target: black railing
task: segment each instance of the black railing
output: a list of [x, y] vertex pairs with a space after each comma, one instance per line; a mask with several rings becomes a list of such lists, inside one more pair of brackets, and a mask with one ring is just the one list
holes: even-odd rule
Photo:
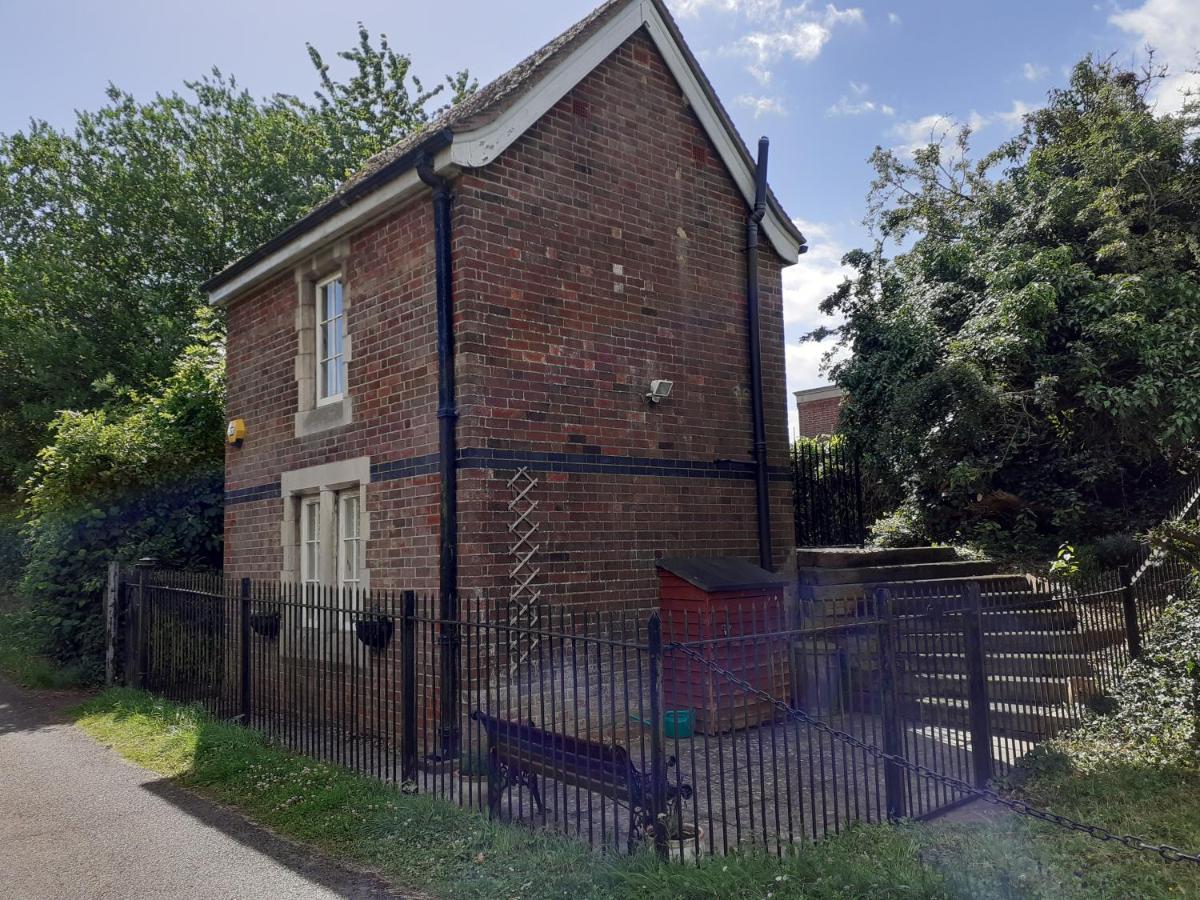
[[[1180, 565], [1163, 559], [1132, 585], [1114, 576], [1067, 584], [1007, 575], [962, 582], [900, 584], [784, 609], [779, 602], [743, 602], [719, 613], [585, 612], [540, 608], [511, 617], [507, 605], [463, 600], [459, 621], [441, 621], [436, 598], [391, 591], [351, 592], [148, 570], [128, 570], [121, 580], [127, 681], [259, 730], [283, 746], [515, 822], [551, 828], [617, 851], [648, 842], [679, 859], [755, 846], [776, 851], [839, 831], [853, 823], [937, 814], [963, 799], [962, 791], [882, 761], [847, 741], [786, 714], [796, 708], [855, 739], [974, 785], [1006, 771], [1035, 743], [1077, 723], [1113, 686], [1158, 612], [1188, 582]], [[453, 624], [458, 692], [443, 697], [443, 636]], [[461, 735], [457, 757], [447, 760], [440, 738], [448, 724]]]
[[867, 541], [868, 512], [865, 501], [859, 459], [840, 440], [831, 441], [803, 440], [793, 445], [790, 456], [793, 485], [793, 503], [797, 546], [806, 547], [841, 546], [860, 546]]

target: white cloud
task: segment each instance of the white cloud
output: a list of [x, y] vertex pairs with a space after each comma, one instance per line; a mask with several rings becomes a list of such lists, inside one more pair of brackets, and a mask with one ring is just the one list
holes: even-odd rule
[[760, 84], [766, 86], [772, 79], [771, 65], [786, 58], [807, 62], [817, 58], [837, 27], [849, 24], [862, 24], [865, 20], [862, 10], [855, 7], [842, 9], [832, 3], [817, 8], [812, 0], [803, 0], [787, 5], [786, 0], [667, 0], [672, 12], [680, 18], [694, 18], [707, 11], [738, 16], [746, 21], [746, 32], [723, 48], [723, 52], [748, 58], [747, 68]]
[[1014, 130], [1021, 127], [1026, 115], [1038, 108], [1019, 100], [1014, 100], [1009, 111], [995, 113], [992, 118], [997, 121]]
[[754, 65], [748, 65], [747, 70], [758, 82], [761, 86], [765, 87], [771, 83], [773, 75], [771, 71]]
[[821, 301], [832, 292], [852, 271], [842, 266], [841, 259], [847, 250], [833, 236], [828, 225], [796, 219], [795, 223], [807, 239], [809, 250], [801, 256], [799, 263], [783, 270], [784, 317], [785, 327], [797, 326], [805, 333], [818, 325], [830, 323], [830, 319], [819, 312], [818, 307]]
[[791, 392], [827, 383], [829, 379], [820, 374], [824, 358], [834, 345], [834, 338], [821, 342], [799, 342], [802, 336], [818, 326], [836, 327], [841, 324], [841, 319], [821, 314], [819, 304], [853, 272], [840, 264], [846, 248], [834, 238], [830, 227], [821, 223], [796, 220], [797, 225], [809, 241], [809, 251], [800, 258], [799, 262], [783, 271], [783, 293], [787, 379], [790, 402]]
[[864, 100], [857, 102], [852, 102], [845, 96], [841, 96], [837, 102], [828, 108], [827, 114], [835, 116], [855, 116], [872, 113], [879, 113], [886, 116], [892, 116], [896, 113], [892, 106], [869, 100]]
[[902, 20], [900, 15], [894, 12], [889, 12], [887, 15], [889, 23], [893, 25], [897, 25], [901, 24]]
[[1041, 80], [1048, 74], [1048, 66], [1026, 62], [1022, 68], [1022, 74], [1025, 79], [1034, 82]]
[[895, 114], [895, 109], [890, 105], [867, 99], [866, 96], [870, 89], [869, 83], [850, 80], [849, 85], [852, 94], [859, 100], [852, 100], [846, 95], [841, 96], [837, 102], [827, 109], [827, 114], [833, 116], [856, 116], [873, 113], [879, 113], [889, 117]]
[[765, 114], [780, 115], [786, 115], [786, 110], [779, 98], [764, 96], [756, 96], [745, 94], [737, 97], [736, 101], [739, 105], [753, 110], [756, 119]]
[[930, 114], [917, 119], [898, 122], [887, 131], [888, 135], [899, 140], [896, 150], [910, 155], [914, 152], [932, 143], [940, 143], [956, 126], [955, 120], [945, 114]]
[[[932, 143], [940, 143], [956, 132], [963, 122], [944, 114], [931, 114], [917, 119], [898, 122], [887, 131], [888, 136], [900, 140], [893, 150], [911, 156], [914, 152]], [[984, 114], [972, 109], [964, 122], [974, 134], [993, 125], [1000, 125], [1010, 134], [1020, 129], [1026, 115], [1039, 108], [1020, 100], [1014, 100], [1009, 110]]]
[[787, 57], [804, 62], [815, 60], [832, 36], [834, 28], [844, 24], [860, 24], [865, 20], [860, 8], [840, 9], [831, 3], [819, 12], [813, 11], [807, 1], [797, 6], [782, 10], [778, 15], [772, 16], [767, 28], [742, 36], [734, 46], [734, 51], [752, 57], [760, 68]]
[[737, 13], [753, 20], [762, 19], [779, 12], [781, 0], [668, 0], [668, 5], [673, 15], [682, 18], [695, 18], [702, 12], [708, 9], [726, 13]]
[[1200, 75], [1187, 70], [1196, 68], [1197, 52], [1200, 47], [1200, 19], [1195, 0], [1145, 0], [1139, 7], [1114, 13], [1108, 18], [1111, 23], [1134, 37], [1134, 49], [1139, 50], [1149, 45], [1157, 51], [1157, 60], [1169, 66], [1170, 73], [1157, 90], [1156, 98], [1161, 112], [1177, 112], [1182, 106], [1182, 93], [1185, 89], [1200, 90]]

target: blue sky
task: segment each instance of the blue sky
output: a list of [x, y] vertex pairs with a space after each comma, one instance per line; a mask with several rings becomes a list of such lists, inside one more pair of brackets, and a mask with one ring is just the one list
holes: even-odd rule
[[[819, 385], [820, 346], [798, 344], [798, 337], [821, 321], [814, 306], [840, 279], [840, 254], [866, 240], [861, 221], [870, 174], [866, 159], [877, 144], [896, 148], [923, 141], [951, 119], [976, 123], [976, 146], [986, 150], [1019, 129], [1020, 112], [1040, 105], [1050, 87], [1064, 83], [1070, 65], [1089, 51], [1136, 62], [1150, 43], [1179, 76], [1164, 86], [1161, 103], [1169, 107], [1200, 46], [1200, 0], [1007, 0], [1003, 3], [972, 0], [865, 0], [838, 5], [798, 0], [668, 0], [683, 31], [748, 142], [765, 133], [772, 138], [771, 182], [810, 240], [811, 252], [786, 273], [789, 389]], [[536, 0], [519, 4], [458, 0], [452, 6], [405, 0], [208, 0], [198, 3], [109, 0], [104, 3], [0, 0], [0, 133], [22, 129], [32, 115], [68, 127], [75, 109], [97, 107], [109, 80], [141, 97], [173, 89], [217, 65], [259, 96], [278, 91], [307, 94], [315, 83], [303, 44], [310, 40], [329, 57], [354, 43], [356, 19], [413, 56], [415, 70], [428, 81], [467, 66], [483, 83], [589, 12], [594, 0]]]

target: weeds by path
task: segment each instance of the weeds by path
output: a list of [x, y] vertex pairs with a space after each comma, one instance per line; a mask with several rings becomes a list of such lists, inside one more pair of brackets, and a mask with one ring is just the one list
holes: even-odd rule
[[79, 668], [58, 666], [38, 652], [36, 638], [26, 612], [19, 609], [15, 611], [0, 612], [0, 675], [23, 687], [46, 689], [69, 689], [83, 686], [87, 681], [83, 672]]

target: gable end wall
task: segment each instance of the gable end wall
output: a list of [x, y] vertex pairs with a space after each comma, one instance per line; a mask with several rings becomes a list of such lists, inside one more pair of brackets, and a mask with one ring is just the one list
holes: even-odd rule
[[[757, 561], [745, 293], [745, 204], [651, 40], [639, 31], [558, 103], [492, 165], [462, 175], [455, 189], [456, 292], [460, 447], [475, 448], [478, 458], [460, 474], [460, 557], [463, 589], [503, 594], [510, 585], [513, 492], [505, 484], [519, 464], [536, 476], [537, 577], [545, 599], [595, 608], [651, 605], [658, 595], [654, 558], [665, 555], [734, 555]], [[764, 240], [760, 260], [764, 386], [772, 483], [771, 507], [776, 565], [793, 543], [789, 482], [780, 478], [786, 463], [786, 410], [780, 261]], [[674, 381], [672, 397], [653, 407], [642, 399], [654, 377]]]

